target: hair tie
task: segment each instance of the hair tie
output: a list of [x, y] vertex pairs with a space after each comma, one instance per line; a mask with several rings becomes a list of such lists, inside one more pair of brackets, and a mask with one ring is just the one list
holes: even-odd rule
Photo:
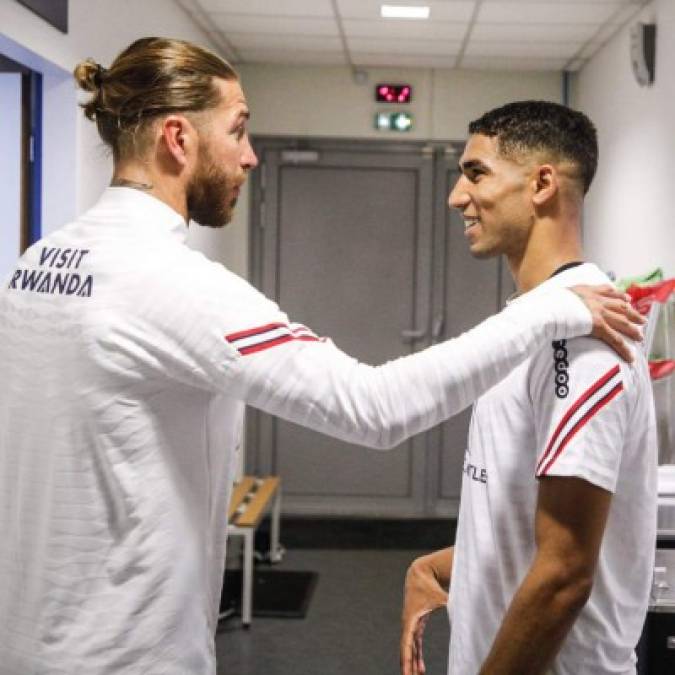
[[93, 77], [93, 81], [96, 86], [100, 88], [102, 84], [102, 78], [106, 71], [104, 67], [97, 63], [95, 63], [96, 69]]

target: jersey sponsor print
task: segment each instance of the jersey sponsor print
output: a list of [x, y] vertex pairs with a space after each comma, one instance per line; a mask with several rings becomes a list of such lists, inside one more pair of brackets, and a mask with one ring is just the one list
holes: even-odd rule
[[40, 256], [39, 269], [33, 269], [18, 267], [11, 276], [8, 288], [14, 290], [82, 297], [91, 297], [93, 288], [93, 276], [89, 274], [83, 274], [79, 272], [83, 259], [90, 253], [89, 249], [49, 247], [43, 247]]

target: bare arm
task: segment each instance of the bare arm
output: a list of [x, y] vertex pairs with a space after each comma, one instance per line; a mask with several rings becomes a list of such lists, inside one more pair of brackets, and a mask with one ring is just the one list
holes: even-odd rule
[[590, 596], [598, 556], [611, 501], [612, 494], [579, 478], [551, 477], [540, 481], [535, 527], [537, 551], [529, 571], [511, 602], [480, 675], [520, 675], [524, 673], [535, 675], [545, 672], [557, 654], [575, 620]]
[[425, 671], [422, 646], [424, 631], [429, 614], [434, 610], [446, 606], [455, 547], [449, 547], [415, 559], [408, 569], [406, 576], [402, 620], [402, 628], [400, 646], [400, 662], [402, 675], [424, 675]]

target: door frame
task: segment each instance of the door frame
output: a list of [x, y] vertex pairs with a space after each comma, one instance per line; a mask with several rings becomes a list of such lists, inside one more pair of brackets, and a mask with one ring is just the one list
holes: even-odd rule
[[20, 255], [41, 237], [42, 137], [42, 105], [43, 89], [42, 74], [0, 53], [0, 72], [17, 73], [21, 79], [21, 161], [20, 232]]

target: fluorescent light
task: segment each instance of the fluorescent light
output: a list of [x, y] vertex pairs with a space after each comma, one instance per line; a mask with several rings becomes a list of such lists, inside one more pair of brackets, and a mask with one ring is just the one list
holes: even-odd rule
[[421, 19], [428, 19], [430, 14], [430, 8], [427, 6], [415, 6], [381, 5], [381, 16], [385, 18]]

